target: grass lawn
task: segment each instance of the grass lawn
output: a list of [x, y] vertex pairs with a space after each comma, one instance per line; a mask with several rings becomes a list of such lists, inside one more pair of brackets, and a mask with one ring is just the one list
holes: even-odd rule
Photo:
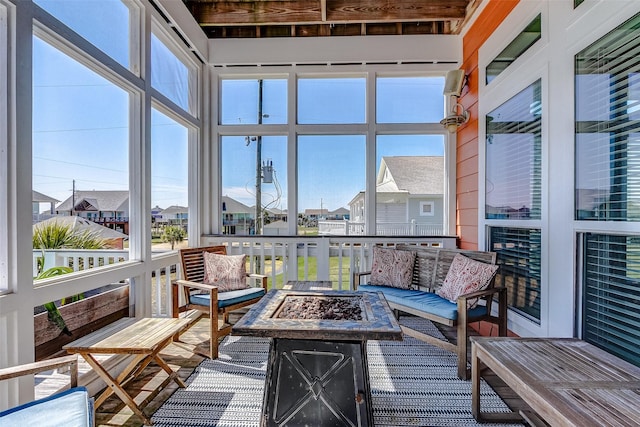
[[[333, 288], [338, 290], [338, 258], [331, 257], [329, 261], [330, 263], [330, 279], [333, 283]], [[349, 258], [343, 257], [342, 285], [345, 290], [348, 286], [351, 273], [349, 267]], [[317, 262], [316, 258], [308, 258], [308, 280], [317, 280], [318, 275], [317, 272]], [[305, 269], [304, 262], [304, 258], [300, 257], [298, 259], [298, 280], [304, 280], [304, 275]], [[281, 288], [284, 284], [284, 278], [283, 274], [278, 274], [276, 277], [276, 287]], [[271, 277], [269, 277], [268, 284], [270, 290], [273, 286]]]

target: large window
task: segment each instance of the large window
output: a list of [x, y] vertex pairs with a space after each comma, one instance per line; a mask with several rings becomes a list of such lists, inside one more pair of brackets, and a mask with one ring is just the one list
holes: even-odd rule
[[[489, 220], [511, 220], [516, 223], [541, 219], [541, 169], [542, 165], [541, 84], [538, 80], [486, 115], [486, 156], [485, 217]], [[508, 288], [509, 307], [536, 321], [540, 322], [541, 275], [541, 229], [518, 226], [502, 227], [490, 226], [488, 236], [489, 248], [498, 253], [498, 263], [502, 265], [496, 282]]]
[[366, 123], [366, 78], [299, 78], [298, 83], [298, 124], [325, 124], [348, 123]]
[[379, 135], [377, 139], [376, 154], [377, 173], [376, 178], [376, 235], [442, 235], [445, 203], [444, 137], [440, 135]]
[[221, 82], [221, 104], [220, 124], [228, 125], [259, 124], [287, 124], [287, 79], [244, 79], [238, 80], [226, 79]]
[[376, 82], [376, 123], [418, 123], [439, 122], [445, 114], [442, 94], [444, 82], [444, 77], [377, 77]]
[[342, 220], [345, 215], [336, 212], [348, 212], [348, 206], [360, 193], [365, 186], [365, 137], [361, 135], [327, 135], [323, 136], [300, 136], [298, 140], [298, 200], [300, 211], [303, 215], [299, 222], [304, 233], [318, 231], [322, 221], [327, 220]]
[[541, 213], [541, 83], [539, 80], [491, 112], [486, 117], [486, 198], [485, 215], [487, 219], [541, 219]]
[[[640, 59], [635, 52], [640, 48], [640, 15], [636, 15], [575, 56], [575, 196], [575, 214], [577, 220], [596, 222], [589, 225], [596, 230], [580, 235], [582, 268], [582, 316], [579, 323], [583, 339], [635, 364], [640, 366], [639, 335], [640, 315], [640, 238], [635, 232], [640, 216], [640, 75]], [[629, 222], [625, 226], [616, 222]], [[626, 231], [621, 235], [620, 227]]]
[[[222, 188], [220, 212], [222, 234], [292, 234], [294, 229], [301, 235], [442, 235], [444, 231], [445, 193], [445, 132], [438, 123], [444, 113], [443, 76], [379, 76], [371, 72], [362, 77], [345, 73], [338, 77], [311, 75], [299, 76], [291, 72], [286, 77], [268, 76], [254, 78], [242, 74], [240, 79], [232, 75], [220, 78], [219, 132], [221, 144]], [[367, 163], [367, 144], [373, 144], [369, 152], [375, 152], [375, 162]], [[287, 187], [287, 171], [295, 176], [295, 187]], [[287, 215], [291, 200], [295, 200], [296, 214]], [[365, 197], [367, 191], [375, 191], [374, 205]], [[366, 179], [376, 175], [375, 185]], [[296, 96], [287, 91], [295, 85]], [[367, 121], [376, 122], [380, 126], [368, 126]], [[287, 117], [296, 117], [292, 124]]]
[[137, 27], [131, 29], [131, 23], [136, 21], [131, 17], [137, 15], [135, 11], [131, 11], [132, 2], [125, 3], [121, 0], [94, 0], [72, 1], [48, 0], [34, 0], [34, 2], [68, 26], [80, 35], [124, 66], [131, 67], [130, 39], [133, 31], [137, 31]]
[[531, 229], [491, 226], [489, 230], [489, 249], [497, 253], [497, 263], [500, 267], [496, 277], [496, 285], [508, 287], [508, 307], [539, 323], [541, 316], [540, 310], [541, 290], [541, 233], [539, 229]]
[[194, 78], [189, 68], [157, 35], [152, 33], [151, 38], [151, 83], [153, 88], [157, 90], [181, 108], [186, 111], [194, 114], [196, 109], [195, 104], [191, 101], [196, 98], [194, 92], [198, 86], [190, 83]]
[[[8, 125], [9, 105], [8, 93], [9, 69], [10, 60], [9, 51], [9, 14], [5, 4], [0, 1], [0, 182], [4, 183], [8, 183], [8, 168], [9, 164], [8, 149], [11, 139]], [[6, 208], [0, 210], [0, 293], [8, 288], [8, 274], [7, 249], [9, 246], [8, 236], [9, 236], [8, 212]], [[9, 189], [5, 184], [0, 187], [0, 206], [9, 206], [7, 193]]]
[[[33, 45], [33, 181], [34, 198], [44, 194], [56, 204], [53, 217], [50, 211], [35, 219], [34, 234], [40, 238], [35, 240], [39, 249], [98, 249], [93, 243], [79, 238], [88, 235], [101, 242], [99, 247], [124, 250], [129, 232], [129, 116], [130, 94], [60, 51], [42, 39], [34, 36]], [[44, 263], [38, 266], [38, 270], [55, 265], [63, 259], [53, 252], [44, 254]], [[52, 238], [51, 230], [67, 229], [77, 238], [63, 241]], [[116, 256], [113, 260], [123, 260], [122, 256]]]
[[603, 38], [577, 54], [575, 58], [576, 112], [576, 219], [596, 221], [640, 221], [640, 182], [637, 178], [640, 174], [640, 75], [640, 57], [634, 53], [640, 46], [640, 16], [636, 16]]
[[585, 233], [583, 237], [583, 279], [584, 285], [582, 303], [583, 310], [582, 321], [582, 331], [583, 339], [635, 364], [640, 366], [640, 286], [640, 236], [632, 236]]
[[152, 237], [154, 242], [153, 249], [158, 250], [174, 249], [178, 246], [188, 246], [188, 240], [186, 234], [189, 218], [188, 213], [188, 153], [189, 137], [187, 128], [172, 118], [154, 108], [152, 111], [151, 124], [152, 139], [151, 144], [151, 224]]
[[527, 27], [498, 54], [486, 67], [486, 83], [488, 84], [501, 73], [519, 57], [525, 52], [537, 41], [541, 38], [541, 15], [538, 15]]
[[284, 235], [288, 234], [286, 213], [287, 205], [287, 173], [286, 138], [281, 136], [224, 136], [222, 140], [222, 196], [219, 208], [222, 213], [223, 234], [245, 235], [254, 234], [263, 235]]

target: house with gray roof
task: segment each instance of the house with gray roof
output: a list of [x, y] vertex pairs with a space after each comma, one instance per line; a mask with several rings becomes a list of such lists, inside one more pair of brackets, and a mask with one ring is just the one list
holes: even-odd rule
[[76, 190], [73, 195], [56, 207], [56, 214], [62, 216], [78, 216], [92, 221], [118, 231], [128, 234], [129, 206], [129, 191], [88, 191]]
[[[42, 193], [32, 190], [32, 214], [34, 223], [47, 219], [53, 216], [55, 211], [55, 204], [61, 201], [46, 195]], [[42, 204], [47, 206], [46, 210], [42, 210]]]
[[181, 206], [177, 205], [172, 205], [161, 211], [157, 220], [158, 223], [166, 225], [177, 225], [186, 226], [188, 223], [188, 207]]
[[[378, 234], [385, 234], [379, 229], [386, 224], [406, 224], [406, 227], [416, 227], [428, 230], [441, 229], [443, 223], [444, 201], [444, 156], [389, 156], [382, 158], [376, 180], [376, 206], [378, 229]], [[349, 203], [351, 221], [364, 223], [366, 218], [365, 211], [364, 192], [360, 192]], [[418, 231], [407, 228], [397, 234], [425, 234]]]
[[223, 234], [244, 235], [253, 234], [254, 230], [255, 208], [247, 206], [242, 203], [227, 196], [222, 196], [222, 208]]

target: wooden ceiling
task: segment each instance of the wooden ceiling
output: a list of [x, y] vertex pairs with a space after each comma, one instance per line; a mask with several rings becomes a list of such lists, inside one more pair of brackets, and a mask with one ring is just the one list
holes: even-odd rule
[[458, 34], [464, 23], [476, 9], [482, 0], [183, 0], [186, 5], [209, 38], [240, 38], [297, 37], [426, 34]]

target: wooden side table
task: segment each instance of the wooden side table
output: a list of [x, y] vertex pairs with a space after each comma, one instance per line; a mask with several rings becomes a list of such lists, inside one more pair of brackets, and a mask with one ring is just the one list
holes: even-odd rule
[[[179, 387], [185, 388], [185, 384], [160, 356], [159, 352], [172, 342], [173, 336], [186, 328], [191, 323], [191, 319], [165, 318], [125, 318], [117, 321], [101, 329], [68, 344], [62, 347], [70, 353], [81, 355], [108, 386], [97, 398], [95, 402], [95, 407], [100, 406], [113, 392], [126, 404], [144, 421], [145, 425], [151, 425], [151, 420], [143, 414], [142, 409], [124, 389], [124, 385], [138, 376], [151, 361], [155, 361], [159, 366], [169, 374], [169, 378], [177, 383]], [[113, 377], [93, 354], [120, 354], [134, 356], [119, 376]]]

